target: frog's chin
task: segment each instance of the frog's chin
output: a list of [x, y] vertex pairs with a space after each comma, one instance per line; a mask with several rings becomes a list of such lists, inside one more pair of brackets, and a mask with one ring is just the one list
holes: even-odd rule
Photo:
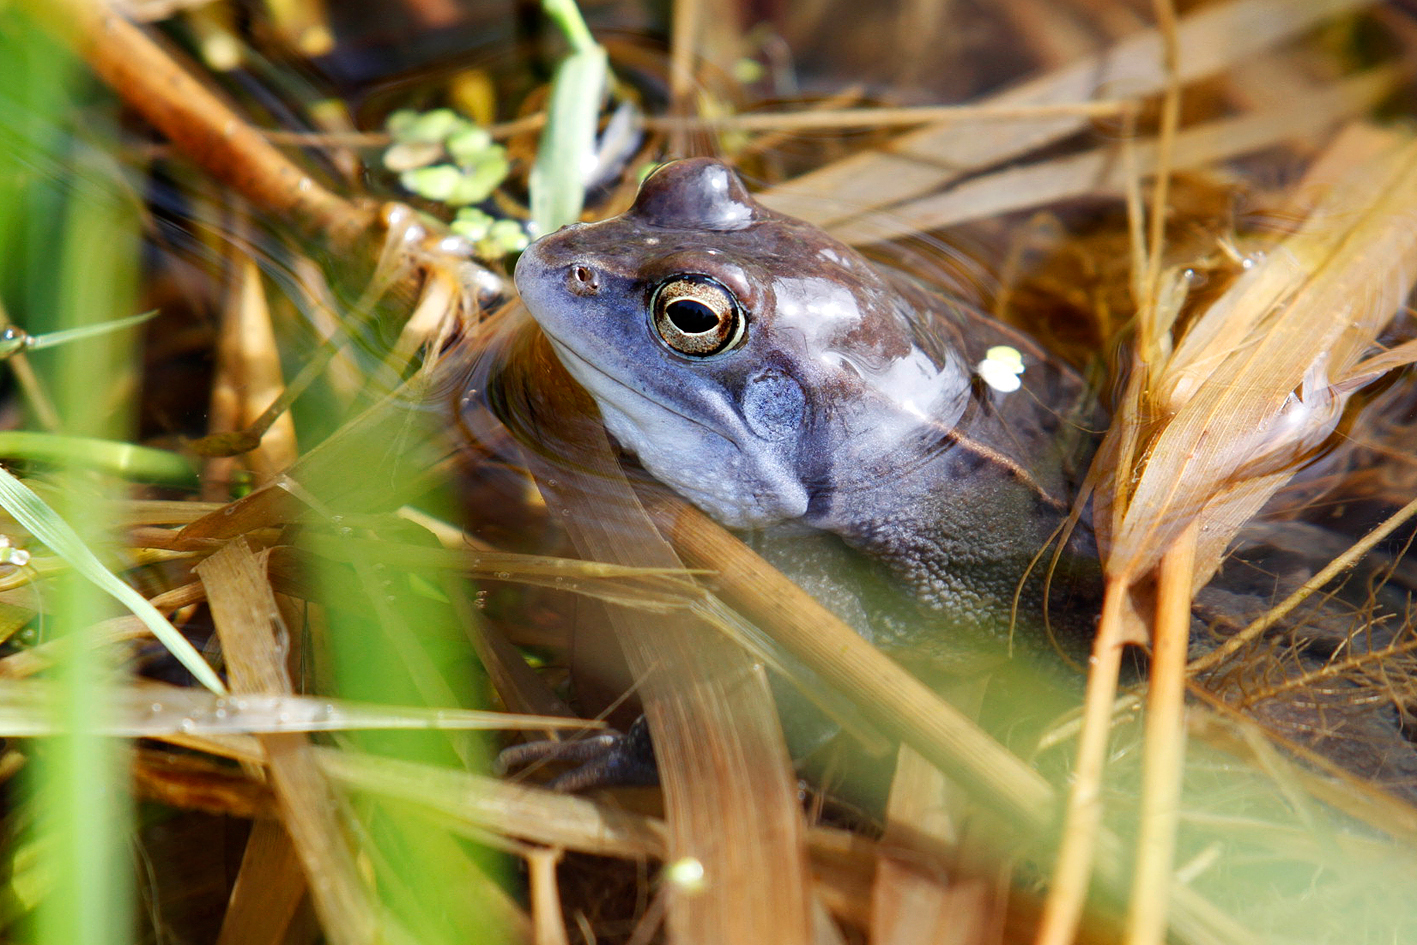
[[736, 528], [763, 527], [806, 515], [810, 497], [798, 474], [769, 449], [743, 449], [728, 435], [656, 401], [615, 378], [546, 333], [567, 371], [592, 395], [600, 409], [607, 430], [625, 450], [635, 455], [647, 471], [724, 525]]

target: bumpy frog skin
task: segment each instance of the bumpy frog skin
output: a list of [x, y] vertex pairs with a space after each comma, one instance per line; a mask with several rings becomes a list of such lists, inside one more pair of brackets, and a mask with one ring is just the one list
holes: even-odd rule
[[[772, 560], [877, 643], [925, 671], [970, 671], [957, 653], [960, 638], [982, 639], [1008, 626], [1019, 581], [1064, 516], [1092, 441], [1082, 385], [1026, 338], [965, 306], [882, 271], [812, 226], [770, 212], [753, 201], [733, 172], [717, 161], [702, 159], [667, 164], [646, 181], [631, 211], [602, 223], [569, 227], [530, 246], [515, 271], [521, 295], [569, 371], [597, 400], [609, 430], [650, 472], [729, 526], [753, 527], [799, 522], [835, 535], [887, 568], [911, 593], [903, 611], [818, 574], [827, 555], [845, 552], [829, 536], [773, 527], [757, 536]], [[1256, 711], [1277, 727], [1351, 770], [1417, 798], [1417, 757], [1394, 710], [1301, 692]], [[1203, 588], [1195, 603], [1197, 639], [1213, 646], [1215, 628], [1242, 627], [1314, 572], [1310, 562], [1285, 548], [1318, 548], [1316, 528], [1291, 522], [1303, 535], [1272, 544], [1263, 534], [1250, 537], [1252, 564], [1232, 555], [1221, 586]], [[1382, 645], [1404, 621], [1375, 621], [1355, 639], [1352, 623], [1370, 604], [1356, 601], [1304, 613], [1294, 672], [1326, 665], [1335, 652]], [[567, 787], [654, 779], [648, 739], [641, 724], [627, 737], [590, 750], [595, 759], [560, 782]], [[1097, 574], [1085, 523], [1075, 532], [1071, 597], [1052, 587], [1054, 628], [1084, 642], [1096, 607]], [[1042, 580], [1025, 584], [1018, 616], [1040, 613]], [[803, 729], [799, 749], [819, 738]], [[1403, 613], [1402, 591], [1391, 613]], [[934, 613], [921, 622], [919, 604]]]
[[629, 212], [601, 223], [569, 226], [534, 243], [521, 257], [514, 276], [522, 298], [570, 373], [593, 395], [613, 436], [657, 477], [729, 527], [759, 527], [795, 520], [833, 533], [885, 563], [929, 606], [961, 613], [971, 622], [992, 619], [1032, 555], [1046, 542], [1067, 502], [1076, 458], [1059, 455], [1059, 443], [1083, 391], [1075, 376], [1046, 360], [1033, 342], [967, 307], [879, 269], [815, 227], [770, 211], [753, 201], [734, 172], [711, 158], [665, 164], [647, 179]]

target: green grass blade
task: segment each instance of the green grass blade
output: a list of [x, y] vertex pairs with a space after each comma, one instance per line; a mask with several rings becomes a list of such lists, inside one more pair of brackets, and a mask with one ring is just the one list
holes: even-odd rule
[[35, 336], [29, 336], [25, 346], [27, 350], [37, 350], [117, 331], [146, 322], [158, 314], [157, 309], [145, 313], [100, 323], [55, 331]]
[[119, 441], [27, 431], [0, 431], [0, 457], [63, 464], [97, 470], [130, 480], [167, 485], [191, 486], [196, 484], [196, 473], [191, 463], [179, 454]]
[[558, 67], [553, 79], [546, 127], [542, 134], [536, 161], [530, 175], [532, 221], [539, 236], [578, 220], [584, 204], [585, 170], [594, 152], [598, 118], [609, 77], [608, 57], [604, 48], [595, 43], [572, 0], [546, 0], [543, 7], [566, 35], [573, 51]]
[[214, 693], [225, 694], [227, 690], [215, 672], [185, 637], [142, 596], [105, 567], [68, 523], [36, 494], [6, 470], [0, 467], [0, 505], [23, 527], [71, 565], [80, 575], [120, 602], [139, 618], [195, 678]]

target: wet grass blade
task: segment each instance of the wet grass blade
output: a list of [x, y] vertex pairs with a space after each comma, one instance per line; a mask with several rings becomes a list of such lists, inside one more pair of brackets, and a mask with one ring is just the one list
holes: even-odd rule
[[203, 685], [217, 694], [225, 694], [226, 688], [212, 668], [178, 630], [140, 594], [107, 569], [69, 524], [30, 489], [6, 470], [0, 467], [0, 504], [19, 524], [66, 561], [83, 577], [120, 602], [142, 621], [184, 667]]

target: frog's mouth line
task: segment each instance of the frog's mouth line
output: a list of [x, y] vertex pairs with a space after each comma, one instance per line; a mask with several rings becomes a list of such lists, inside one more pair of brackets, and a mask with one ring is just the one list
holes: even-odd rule
[[[738, 456], [746, 458], [745, 452], [735, 441], [702, 421], [666, 406], [628, 385], [569, 348], [543, 329], [553, 348], [566, 364], [569, 372], [571, 362], [583, 365], [618, 388], [628, 392], [638, 401], [649, 407], [677, 417], [727, 444]], [[661, 480], [704, 510], [722, 507], [722, 497], [709, 490], [698, 487], [693, 481], [677, 477], [666, 477], [662, 471], [656, 474]], [[631, 415], [612, 401], [611, 406], [626, 416]]]
[[543, 327], [543, 331], [557, 353], [564, 360], [569, 360], [579, 363], [615, 386], [631, 394], [634, 400], [650, 407], [675, 416], [722, 440], [741, 453], [741, 448], [732, 439], [700, 420], [685, 414], [647, 396], [642, 392], [630, 386], [571, 349]]

